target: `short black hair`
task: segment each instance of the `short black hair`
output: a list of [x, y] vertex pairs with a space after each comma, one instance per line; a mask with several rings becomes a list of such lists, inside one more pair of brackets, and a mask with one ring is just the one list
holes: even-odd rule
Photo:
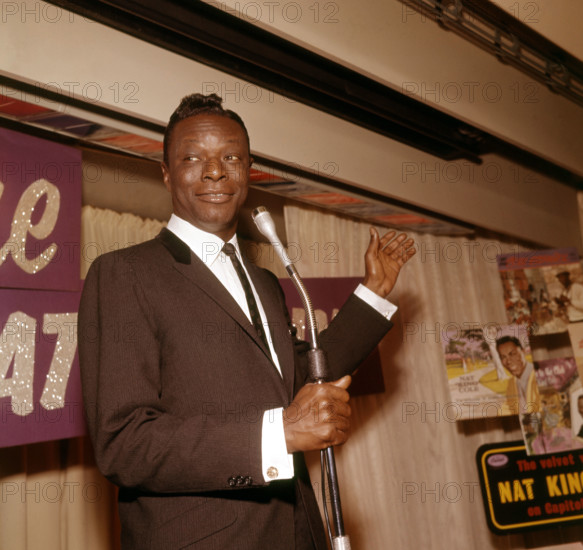
[[163, 148], [164, 154], [164, 162], [168, 164], [168, 150], [171, 137], [174, 126], [179, 122], [188, 118], [201, 114], [212, 114], [229, 118], [235, 121], [242, 127], [249, 147], [250, 142], [248, 133], [244, 123], [240, 116], [233, 111], [223, 108], [222, 104], [223, 99], [215, 94], [206, 95], [195, 93], [182, 98], [181, 102], [172, 114], [170, 118], [164, 134]]
[[513, 343], [518, 347], [522, 349], [523, 349], [523, 347], [519, 339], [513, 336], [506, 335], [496, 340], [496, 349], [498, 350], [500, 346], [506, 343], [512, 342]]

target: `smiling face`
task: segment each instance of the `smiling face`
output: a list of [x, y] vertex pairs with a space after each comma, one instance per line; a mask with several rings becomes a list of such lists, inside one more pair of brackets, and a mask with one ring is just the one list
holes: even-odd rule
[[173, 209], [176, 215], [205, 231], [215, 234], [224, 241], [228, 241], [236, 231], [238, 215], [247, 195], [250, 166], [252, 162], [249, 152], [248, 142], [243, 128], [235, 121], [224, 116], [212, 114], [201, 114], [179, 121], [173, 129], [168, 149], [168, 162], [162, 164], [164, 183], [172, 195]]
[[503, 366], [510, 371], [513, 376], [520, 377], [526, 368], [526, 359], [523, 350], [513, 342], [506, 342], [498, 346], [498, 352]]

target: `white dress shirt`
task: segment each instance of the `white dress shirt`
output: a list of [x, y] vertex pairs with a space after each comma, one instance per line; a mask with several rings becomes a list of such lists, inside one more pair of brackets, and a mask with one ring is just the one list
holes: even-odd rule
[[[233, 297], [247, 317], [252, 322], [245, 293], [232, 262], [222, 251], [224, 242], [214, 234], [205, 232], [179, 217], [173, 213], [166, 227], [190, 247], [192, 251], [211, 271]], [[294, 476], [293, 455], [287, 452], [283, 422], [283, 407], [265, 411], [262, 426], [262, 471], [266, 482], [278, 479], [290, 479]], [[272, 359], [281, 376], [281, 368], [273, 344], [266, 315], [259, 297], [251, 279], [241, 259], [241, 255], [236, 235], [229, 242], [234, 245], [241, 264], [247, 274], [265, 330]], [[396, 306], [379, 296], [363, 285], [359, 285], [354, 293], [388, 319], [397, 311]]]

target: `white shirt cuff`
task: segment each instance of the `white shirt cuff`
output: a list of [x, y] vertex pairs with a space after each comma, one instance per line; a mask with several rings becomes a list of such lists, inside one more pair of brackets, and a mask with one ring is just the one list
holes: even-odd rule
[[288, 453], [285, 438], [283, 423], [283, 408], [278, 408], [265, 411], [263, 416], [262, 433], [262, 470], [265, 482], [269, 482], [281, 479], [290, 479], [294, 477], [293, 455]]
[[387, 300], [381, 297], [362, 284], [358, 284], [360, 285], [355, 289], [354, 294], [364, 301], [387, 319], [390, 320], [391, 318], [398, 308], [393, 304]]

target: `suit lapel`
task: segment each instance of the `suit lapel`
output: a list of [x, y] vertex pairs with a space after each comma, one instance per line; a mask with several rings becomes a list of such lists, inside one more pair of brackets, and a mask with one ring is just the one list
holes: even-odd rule
[[[163, 229], [158, 237], [175, 259], [174, 268], [208, 296], [231, 317], [235, 320], [262, 351], [272, 365], [272, 369], [281, 382], [281, 378], [273, 362], [270, 351], [263, 344], [254, 327], [240, 307], [223, 285], [195, 254], [191, 251], [188, 245], [167, 229]], [[257, 267], [245, 262], [247, 268], [259, 295], [268, 319], [274, 318], [273, 301], [265, 298], [268, 294], [261, 279], [263, 275]], [[279, 360], [281, 365], [280, 352], [275, 345]], [[287, 383], [287, 375], [283, 377]]]

